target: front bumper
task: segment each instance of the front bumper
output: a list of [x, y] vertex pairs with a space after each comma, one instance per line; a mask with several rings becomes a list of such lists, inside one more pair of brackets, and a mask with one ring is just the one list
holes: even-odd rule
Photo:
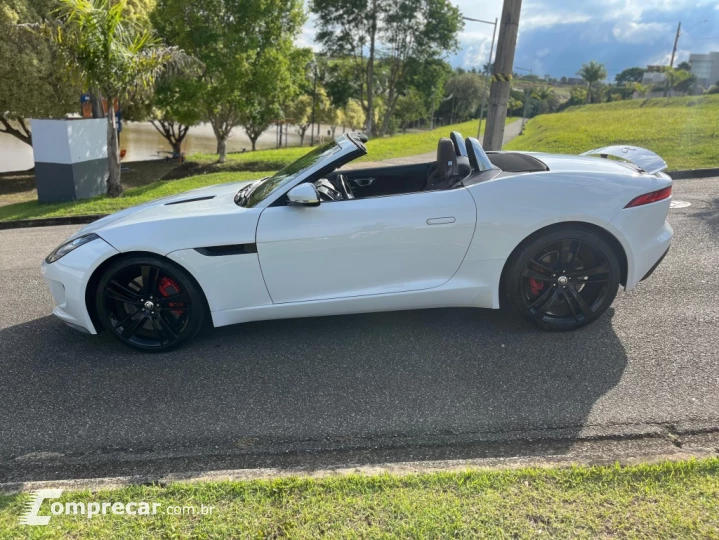
[[93, 334], [97, 332], [86, 306], [85, 295], [88, 283], [94, 271], [105, 261], [119, 252], [102, 239], [98, 238], [76, 249], [55, 262], [49, 264], [43, 261], [41, 269], [44, 278], [56, 303], [53, 314], [64, 322], [73, 327]]

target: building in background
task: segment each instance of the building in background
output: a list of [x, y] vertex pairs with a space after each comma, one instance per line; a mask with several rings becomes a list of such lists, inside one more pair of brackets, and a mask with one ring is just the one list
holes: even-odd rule
[[715, 84], [719, 83], [719, 52], [711, 52], [707, 54], [691, 54], [689, 60], [691, 67], [691, 73], [697, 77], [697, 84], [702, 87], [707, 88]]

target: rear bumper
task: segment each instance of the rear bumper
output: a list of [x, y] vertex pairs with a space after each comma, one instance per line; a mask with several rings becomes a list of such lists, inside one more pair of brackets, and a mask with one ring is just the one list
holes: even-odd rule
[[657, 261], [644, 276], [641, 280], [642, 281], [643, 281], [649, 278], [660, 264], [668, 253], [669, 249], [667, 249], [661, 256]]
[[631, 290], [657, 266], [670, 247], [673, 236], [673, 229], [666, 220], [671, 198], [634, 208], [625, 208], [610, 222], [609, 227], [623, 246], [627, 257], [627, 278], [625, 286], [626, 290]]
[[85, 294], [89, 280], [96, 268], [106, 260], [119, 252], [103, 240], [99, 238], [76, 249], [55, 262], [50, 264], [43, 262], [41, 268], [43, 276], [57, 305], [52, 311], [55, 316], [73, 328], [93, 334], [97, 332], [86, 306]]

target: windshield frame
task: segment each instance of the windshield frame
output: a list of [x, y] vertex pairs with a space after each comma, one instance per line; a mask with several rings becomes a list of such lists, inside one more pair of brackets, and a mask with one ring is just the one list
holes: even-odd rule
[[[366, 149], [355, 133], [348, 133], [337, 137], [324, 145], [313, 148], [306, 154], [273, 175], [255, 182], [249, 190], [241, 195], [242, 189], [237, 193], [235, 201], [238, 206], [249, 208], [264, 208], [270, 206], [295, 186], [305, 181], [317, 173], [329, 168], [336, 168], [366, 153]], [[292, 173], [283, 178], [284, 171], [291, 171], [313, 154], [326, 152], [335, 147], [335, 151]], [[253, 201], [252, 194], [274, 179], [278, 179], [277, 184], [259, 200]], [[243, 186], [244, 190], [249, 186]]]

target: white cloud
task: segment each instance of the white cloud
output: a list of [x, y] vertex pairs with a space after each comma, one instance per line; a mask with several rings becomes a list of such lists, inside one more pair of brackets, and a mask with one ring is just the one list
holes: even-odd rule
[[463, 67], [470, 69], [474, 67], [481, 70], [488, 61], [491, 44], [491, 35], [490, 38], [481, 41], [468, 44], [465, 43], [464, 48], [465, 51], [462, 62]]
[[[650, 57], [646, 63], [648, 65], [654, 65], [667, 66], [671, 59], [671, 49], [668, 52]], [[688, 61], [691, 51], [687, 50], [679, 49], [676, 53], [674, 60], [674, 68], [680, 63], [684, 61]]]
[[307, 47], [312, 48], [313, 51], [317, 52], [321, 49], [319, 45], [315, 43], [316, 27], [315, 29], [316, 17], [310, 13], [308, 19], [303, 27], [301, 33], [295, 40], [295, 45], [298, 47]]
[[591, 18], [590, 14], [570, 13], [565, 14], [561, 13], [547, 13], [535, 14], [537, 15], [530, 14], [525, 17], [520, 17], [520, 29], [545, 28], [549, 28], [561, 24], [575, 24], [588, 22]]
[[653, 43], [658, 40], [665, 40], [667, 36], [671, 35], [671, 26], [667, 23], [645, 23], [626, 21], [618, 21], [614, 26], [612, 33], [617, 41], [625, 43]]

